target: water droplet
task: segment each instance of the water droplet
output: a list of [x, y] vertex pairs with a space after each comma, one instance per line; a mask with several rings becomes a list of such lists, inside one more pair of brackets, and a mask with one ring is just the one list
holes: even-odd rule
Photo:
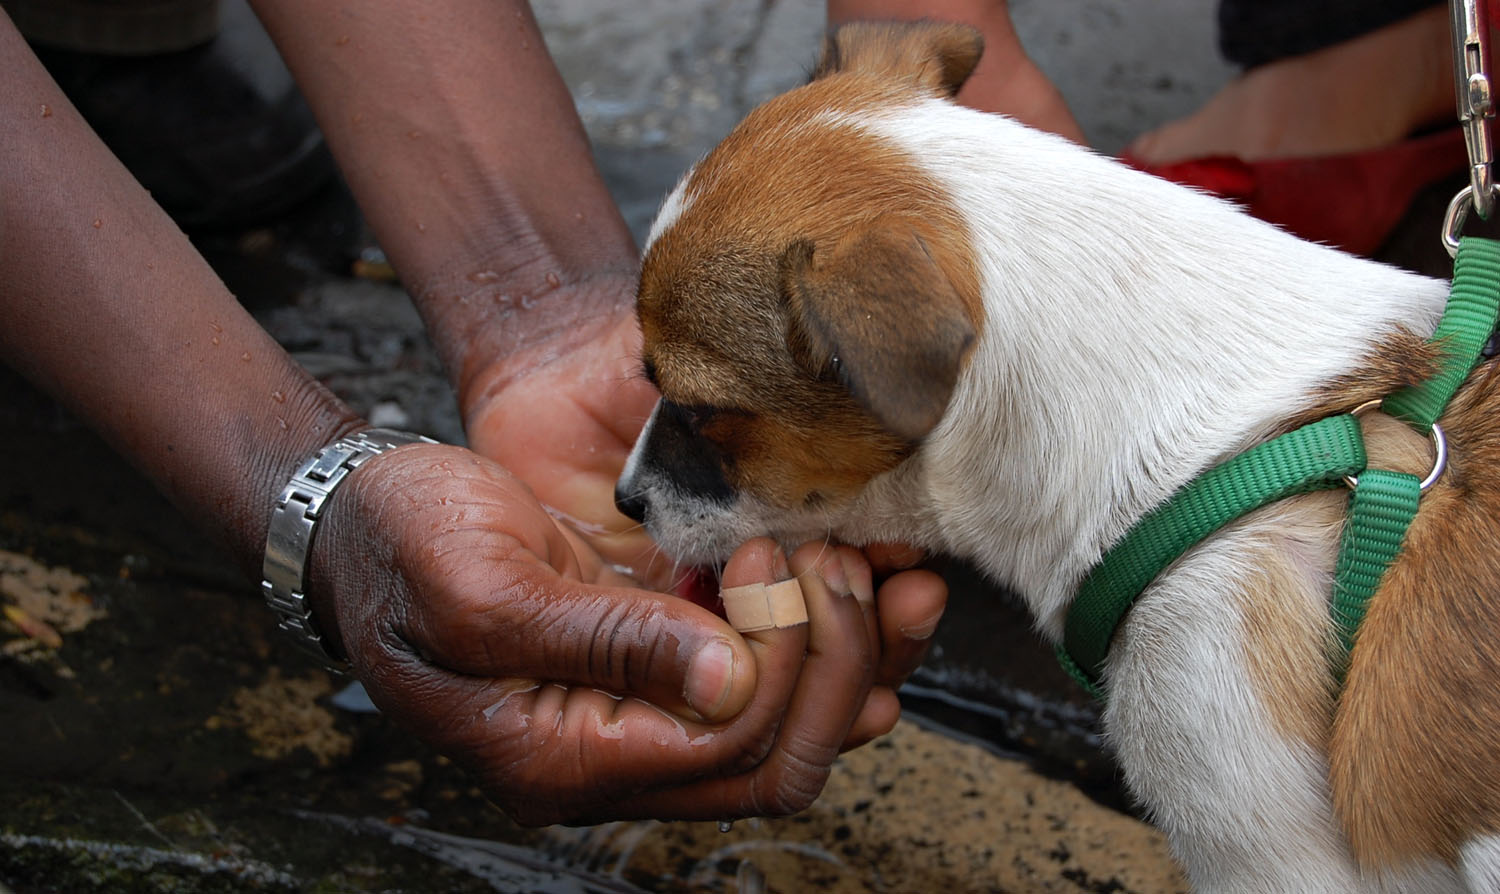
[[352, 124], [357, 125], [361, 123], [364, 117], [362, 113], [354, 113], [350, 116], [350, 120]]
[[277, 417], [277, 422], [279, 426], [282, 430], [289, 430], [289, 426], [287, 422], [284, 418]]
[[103, 222], [101, 218], [95, 218], [92, 223], [93, 228], [98, 229], [102, 227]]
[[417, 139], [421, 138], [422, 134], [420, 130], [413, 129], [407, 133], [408, 139]]
[[349, 43], [350, 39], [349, 35], [343, 35], [336, 39], [335, 45], [339, 46], [343, 46]]
[[426, 232], [426, 225], [422, 222], [418, 221], [415, 225], [418, 232]]
[[467, 277], [470, 281], [479, 284], [484, 284], [496, 282], [500, 279], [500, 274], [494, 271], [488, 270], [471, 272]]
[[536, 299], [532, 296], [528, 294], [522, 294], [519, 298], [519, 304], [522, 309], [528, 310], [533, 308], [536, 303]]
[[243, 362], [248, 362], [252, 359], [250, 352], [246, 351], [247, 352], [243, 352], [240, 358]]
[[718, 823], [718, 831], [721, 833], [729, 833], [732, 829], [733, 821], [727, 820], [720, 820]]
[[560, 278], [555, 272], [550, 272], [545, 275], [545, 280], [548, 285], [553, 288], [557, 288], [560, 284]]
[[223, 329], [220, 325], [213, 321], [210, 322], [211, 329], [216, 333], [219, 333], [223, 331]]
[[220, 340], [218, 336], [212, 336], [211, 339], [211, 344], [217, 347], [220, 343]]
[[284, 403], [286, 400], [286, 395], [281, 391], [277, 390], [272, 392], [271, 396], [274, 401], [278, 403]]
[[52, 116], [53, 112], [51, 106], [45, 103], [40, 105], [41, 117], [48, 118]]

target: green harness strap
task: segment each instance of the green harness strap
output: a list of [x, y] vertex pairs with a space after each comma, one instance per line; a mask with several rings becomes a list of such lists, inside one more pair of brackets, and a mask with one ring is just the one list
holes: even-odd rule
[[1430, 379], [1392, 394], [1384, 402], [1384, 411], [1405, 421], [1420, 433], [1427, 434], [1450, 400], [1475, 366], [1486, 343], [1496, 327], [1497, 303], [1500, 299], [1500, 242], [1476, 237], [1464, 237], [1455, 259], [1455, 271], [1449, 299], [1442, 317], [1430, 341], [1442, 345], [1445, 356], [1444, 367]]
[[1068, 613], [1060, 661], [1089, 689], [1102, 696], [1096, 687], [1113, 632], [1140, 594], [1162, 570], [1207, 536], [1245, 513], [1292, 495], [1343, 485], [1343, 477], [1360, 473], [1366, 466], [1366, 455], [1358, 421], [1348, 413], [1322, 420], [1256, 446], [1201, 475], [1165, 503], [1146, 515], [1109, 551], [1083, 582]]
[[[1204, 473], [1142, 519], [1100, 560], [1084, 581], [1069, 610], [1058, 658], [1066, 670], [1096, 696], [1103, 697], [1100, 678], [1112, 635], [1138, 597], [1160, 572], [1208, 535], [1247, 512], [1292, 495], [1338, 486], [1347, 476], [1357, 476], [1336, 569], [1332, 611], [1345, 650], [1335, 670], [1341, 678], [1368, 601], [1400, 547], [1417, 507], [1421, 484], [1415, 476], [1383, 470], [1367, 470], [1362, 435], [1354, 415], [1340, 413], [1257, 446]], [[1500, 242], [1468, 237], [1461, 240], [1449, 303], [1431, 340], [1444, 345], [1445, 367], [1433, 378], [1387, 397], [1382, 408], [1426, 434], [1477, 361], [1500, 313]]]
[[1341, 648], [1334, 668], [1335, 676], [1342, 682], [1357, 631], [1365, 615], [1368, 601], [1377, 589], [1385, 571], [1400, 550], [1406, 531], [1417, 511], [1420, 495], [1420, 481], [1415, 475], [1387, 470], [1370, 469], [1360, 473], [1351, 497], [1335, 572], [1331, 610]]

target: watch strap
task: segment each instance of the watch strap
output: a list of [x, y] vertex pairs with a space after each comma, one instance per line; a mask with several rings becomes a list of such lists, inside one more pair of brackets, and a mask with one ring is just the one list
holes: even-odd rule
[[306, 569], [316, 528], [331, 495], [346, 479], [349, 474], [374, 456], [414, 443], [438, 443], [426, 436], [384, 428], [371, 428], [340, 439], [323, 448], [299, 466], [276, 499], [269, 523], [263, 569], [262, 591], [269, 609], [277, 616], [279, 626], [299, 648], [332, 669], [342, 670], [343, 658], [335, 654], [315, 622], [306, 595]]

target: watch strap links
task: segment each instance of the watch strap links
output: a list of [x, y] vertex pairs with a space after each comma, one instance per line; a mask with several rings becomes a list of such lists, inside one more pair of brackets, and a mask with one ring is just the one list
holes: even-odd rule
[[299, 466], [276, 499], [271, 515], [262, 572], [262, 592], [267, 604], [278, 620], [278, 627], [289, 635], [293, 643], [331, 669], [343, 670], [343, 658], [335, 654], [314, 620], [306, 594], [306, 570], [314, 535], [329, 498], [353, 470], [375, 456], [412, 443], [438, 443], [426, 436], [384, 428], [371, 428], [340, 439], [321, 449]]

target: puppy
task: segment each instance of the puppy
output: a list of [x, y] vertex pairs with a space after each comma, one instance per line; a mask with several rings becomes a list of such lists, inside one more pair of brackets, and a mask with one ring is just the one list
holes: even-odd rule
[[[960, 26], [847, 25], [831, 37], [811, 83], [758, 107], [669, 194], [650, 233], [638, 292], [644, 372], [662, 392], [617, 489], [618, 503], [682, 563], [715, 563], [750, 536], [904, 542], [965, 558], [1022, 598], [1043, 637], [1055, 643], [1080, 579], [1137, 520], [1207, 468], [1279, 433], [1385, 395], [1430, 373], [1437, 353], [1425, 343], [1444, 307], [1448, 285], [1298, 240], [1215, 199], [1137, 172], [1057, 138], [951, 101], [980, 56], [979, 38]], [[1197, 890], [1218, 892], [1500, 891], [1500, 400], [1486, 360], [1442, 417], [1452, 454], [1372, 603], [1342, 689], [1330, 665], [1330, 590], [1348, 493], [1328, 490], [1285, 500], [1241, 518], [1194, 548], [1152, 582], [1111, 641], [1103, 724], [1132, 790], [1166, 834]], [[1424, 474], [1433, 462], [1427, 442], [1378, 412], [1364, 418], [1372, 465]]]

